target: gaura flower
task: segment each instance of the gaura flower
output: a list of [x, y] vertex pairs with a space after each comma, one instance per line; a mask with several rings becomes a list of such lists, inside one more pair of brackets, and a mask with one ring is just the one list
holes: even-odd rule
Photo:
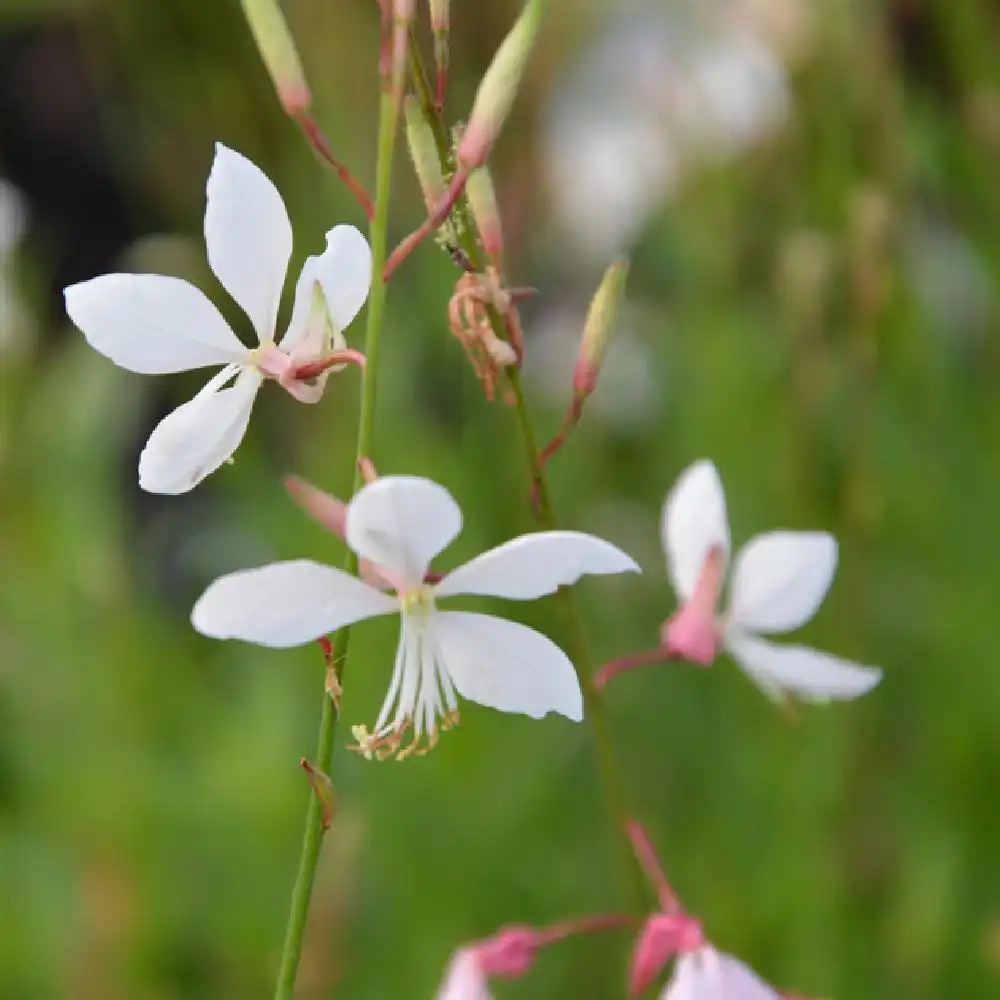
[[730, 535], [723, 489], [713, 463], [700, 460], [684, 472], [667, 498], [662, 515], [661, 532], [671, 580], [683, 606], [662, 628], [661, 641], [671, 655], [709, 666], [723, 646], [767, 695], [776, 698], [787, 692], [809, 701], [856, 698], [870, 690], [882, 678], [880, 669], [858, 665], [812, 648], [794, 645], [776, 645], [761, 638], [761, 634], [790, 632], [802, 626], [815, 615], [833, 579], [837, 561], [837, 541], [825, 532], [774, 531], [756, 536], [742, 548], [735, 558], [727, 610], [719, 617], [716, 610], [729, 559]]
[[306, 260], [297, 283], [292, 313], [285, 335], [276, 343], [277, 312], [292, 248], [292, 230], [283, 201], [271, 182], [255, 164], [219, 143], [208, 183], [204, 231], [209, 263], [218, 280], [251, 319], [259, 345], [251, 351], [241, 343], [212, 302], [198, 288], [181, 279], [157, 275], [108, 274], [65, 288], [66, 311], [91, 345], [121, 367], [143, 374], [173, 373], [214, 365], [224, 366], [195, 397], [164, 418], [151, 434], [139, 461], [139, 486], [150, 492], [172, 494], [187, 492], [231, 457], [244, 436], [256, 394], [265, 376], [273, 378], [301, 402], [316, 402], [322, 394], [329, 367], [337, 361], [364, 360], [355, 352], [346, 351], [342, 332], [365, 303], [371, 280], [371, 254], [364, 236], [352, 226], [340, 225], [327, 232], [327, 250]]
[[626, 830], [637, 857], [659, 901], [659, 910], [645, 920], [633, 951], [629, 975], [629, 995], [635, 997], [643, 994], [673, 957], [677, 958], [672, 977], [660, 995], [660, 1000], [796, 1000], [789, 995], [777, 992], [760, 979], [748, 966], [731, 956], [717, 951], [707, 942], [700, 921], [687, 913], [668, 881], [648, 835], [640, 823], [631, 819], [626, 822]]
[[413, 741], [400, 755], [412, 753], [426, 736], [428, 750], [438, 739], [439, 727], [447, 729], [458, 720], [458, 695], [501, 711], [523, 713], [539, 719], [551, 710], [578, 722], [582, 717], [582, 694], [573, 666], [563, 651], [544, 635], [526, 626], [490, 615], [438, 609], [439, 599], [461, 595], [482, 595], [529, 601], [588, 575], [639, 571], [635, 562], [618, 548], [594, 536], [567, 530], [526, 534], [488, 551], [432, 583], [427, 581], [428, 564], [460, 533], [462, 513], [447, 489], [424, 478], [387, 475], [363, 487], [348, 504], [346, 515], [346, 544], [396, 591], [394, 595], [342, 571], [306, 560], [277, 563], [224, 576], [211, 584], [192, 611], [195, 629], [217, 639], [235, 638], [277, 648], [300, 645], [363, 619], [398, 612], [401, 616], [401, 633], [389, 689], [372, 733], [356, 727], [360, 751], [384, 757], [397, 752], [405, 733], [412, 727]]

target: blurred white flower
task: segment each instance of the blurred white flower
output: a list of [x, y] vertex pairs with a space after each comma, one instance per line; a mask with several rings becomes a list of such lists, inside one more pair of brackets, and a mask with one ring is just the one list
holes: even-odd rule
[[474, 948], [461, 948], [454, 954], [447, 968], [444, 979], [436, 996], [436, 1000], [492, 1000], [492, 995], [488, 988], [488, 976], [483, 968], [478, 951]]
[[558, 220], [567, 231], [566, 251], [597, 259], [627, 250], [648, 218], [674, 195], [684, 176], [707, 162], [729, 160], [779, 127], [787, 116], [789, 103], [787, 74], [771, 28], [771, 16], [759, 5], [737, 0], [712, 0], [698, 5], [696, 15], [682, 5], [630, 0], [607, 9], [608, 25], [596, 43], [569, 72], [554, 97], [542, 139], [551, 195]]
[[661, 533], [671, 581], [683, 606], [663, 627], [662, 641], [671, 654], [709, 666], [722, 645], [767, 694], [776, 698], [786, 691], [810, 701], [853, 698], [868, 692], [881, 678], [881, 670], [859, 665], [807, 647], [773, 644], [759, 637], [761, 633], [785, 633], [801, 627], [815, 615], [833, 579], [837, 562], [837, 541], [825, 532], [775, 531], [753, 537], [736, 556], [727, 611], [719, 618], [716, 609], [729, 561], [730, 535], [723, 489], [713, 463], [701, 460], [684, 471], [668, 497], [662, 513]]
[[390, 687], [372, 733], [356, 728], [360, 751], [385, 756], [397, 752], [405, 733], [412, 727], [414, 740], [401, 754], [413, 752], [425, 735], [432, 747], [440, 731], [457, 721], [457, 694], [489, 707], [539, 718], [553, 710], [575, 721], [582, 719], [582, 695], [573, 666], [562, 650], [544, 635], [521, 624], [488, 615], [437, 609], [437, 599], [458, 595], [483, 595], [519, 600], [534, 599], [578, 580], [583, 575], [639, 571], [634, 561], [617, 547], [593, 536], [566, 530], [523, 535], [479, 556], [435, 582], [428, 582], [429, 562], [459, 534], [463, 515], [448, 490], [424, 478], [390, 475], [364, 486], [347, 506], [346, 544], [396, 590], [395, 595], [339, 570], [304, 560], [280, 563], [226, 575], [213, 583], [193, 608], [192, 622], [198, 631], [215, 638], [236, 638], [273, 647], [301, 645], [356, 621], [396, 612], [401, 614], [401, 632]]
[[682, 954], [677, 961], [672, 977], [661, 994], [660, 1000], [780, 1000], [780, 994], [758, 977], [748, 966], [731, 956], [717, 951], [707, 944], [696, 950]]
[[365, 303], [371, 279], [371, 255], [365, 238], [352, 226], [338, 226], [328, 232], [325, 253], [307, 259], [298, 280], [291, 319], [284, 337], [275, 345], [277, 313], [292, 247], [292, 230], [284, 204], [273, 184], [255, 164], [219, 143], [208, 181], [205, 238], [210, 266], [222, 284], [251, 319], [260, 345], [252, 352], [241, 343], [211, 301], [198, 288], [178, 278], [146, 274], [109, 274], [66, 288], [66, 310], [92, 346], [123, 368], [143, 374], [173, 373], [213, 365], [225, 366], [194, 398], [167, 416], [154, 430], [139, 459], [139, 486], [154, 493], [185, 493], [230, 458], [244, 436], [256, 394], [265, 376], [277, 379], [292, 395], [304, 402], [315, 402], [322, 395], [326, 370], [307, 381], [295, 373], [298, 366], [344, 349], [342, 332]]

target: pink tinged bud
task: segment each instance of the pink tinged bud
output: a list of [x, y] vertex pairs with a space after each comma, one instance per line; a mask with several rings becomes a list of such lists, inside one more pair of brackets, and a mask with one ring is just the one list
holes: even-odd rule
[[471, 171], [466, 182], [465, 192], [483, 249], [495, 266], [499, 267], [503, 251], [503, 232], [493, 184], [488, 168], [484, 165]]
[[669, 960], [677, 954], [696, 950], [704, 944], [704, 936], [699, 922], [691, 917], [679, 914], [655, 914], [647, 920], [636, 943], [631, 962], [629, 977], [629, 991], [631, 996], [639, 996], [660, 975]]
[[606, 271], [589, 307], [582, 337], [573, 380], [574, 395], [579, 399], [588, 396], [594, 389], [608, 349], [625, 289], [629, 266], [627, 260], [619, 258]]
[[[342, 541], [346, 541], [347, 505], [340, 499], [319, 489], [298, 476], [288, 476], [285, 480], [285, 488], [294, 501], [312, 518]], [[360, 563], [360, 576], [366, 582], [381, 589], [393, 587], [391, 581], [370, 560], [362, 559]]]
[[510, 926], [500, 930], [493, 937], [474, 946], [479, 958], [480, 966], [488, 976], [508, 979], [521, 978], [533, 965], [539, 942], [538, 933], [531, 928], [523, 926]]
[[470, 170], [485, 163], [502, 129], [520, 86], [529, 57], [537, 36], [545, 0], [528, 0], [517, 21], [499, 48], [478, 89], [468, 124], [457, 151], [458, 164], [464, 170]]
[[391, 81], [392, 90], [398, 107], [403, 98], [407, 72], [407, 61], [410, 29], [415, 19], [415, 0], [393, 0], [392, 56]]
[[432, 30], [436, 71], [435, 99], [439, 110], [443, 103], [449, 57], [450, 5], [449, 0], [429, 0], [431, 30]]
[[720, 646], [720, 637], [716, 614], [717, 605], [726, 569], [726, 553], [720, 546], [713, 546], [707, 553], [698, 579], [691, 597], [661, 628], [661, 641], [671, 655], [707, 667], [714, 662]]
[[405, 132], [409, 151], [428, 212], [432, 213], [434, 209], [446, 196], [447, 186], [443, 173], [433, 130], [420, 101], [412, 95], [408, 95], [404, 101]]
[[276, 0], [241, 0], [245, 15], [265, 65], [273, 81], [281, 103], [286, 112], [294, 116], [306, 110], [311, 102], [311, 95], [294, 41]]

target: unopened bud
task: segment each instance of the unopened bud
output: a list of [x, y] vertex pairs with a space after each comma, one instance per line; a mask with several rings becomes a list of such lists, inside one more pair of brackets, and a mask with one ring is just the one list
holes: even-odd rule
[[501, 131], [520, 86], [529, 56], [537, 36], [545, 0], [528, 0], [517, 21], [497, 51], [478, 89], [466, 130], [458, 149], [457, 158], [460, 167], [467, 170], [484, 164]]
[[509, 979], [518, 978], [526, 973], [534, 962], [538, 946], [536, 933], [531, 927], [512, 925], [500, 929], [492, 938], [482, 942], [475, 946], [481, 968], [488, 976]]
[[276, 0], [241, 0], [245, 15], [266, 67], [273, 81], [282, 106], [288, 114], [295, 115], [306, 110], [311, 102], [311, 95], [294, 41]]
[[409, 32], [415, 18], [415, 0], [393, 0], [392, 58], [391, 81], [392, 90], [397, 104], [402, 101], [406, 81], [409, 38]]
[[444, 198], [447, 188], [433, 131], [420, 101], [412, 95], [408, 95], [404, 101], [405, 130], [409, 151], [428, 212], [432, 212], [438, 203]]
[[435, 37], [446, 35], [450, 27], [450, 0], [429, 0], [429, 7], [431, 30]]
[[629, 970], [629, 994], [634, 997], [641, 995], [660, 974], [669, 960], [676, 954], [695, 950], [705, 942], [700, 925], [696, 920], [683, 915], [655, 914], [646, 921], [634, 948]]
[[588, 395], [594, 390], [598, 376], [605, 358], [624, 291], [628, 272], [628, 262], [623, 258], [619, 258], [607, 270], [591, 302], [585, 324], [573, 380], [574, 395], [579, 399]]
[[466, 182], [465, 192], [483, 249], [493, 264], [499, 267], [503, 251], [503, 232], [493, 184], [488, 167], [482, 166], [471, 171]]
[[430, 21], [433, 38], [434, 53], [436, 68], [435, 98], [439, 109], [443, 103], [449, 57], [450, 0], [429, 0]]

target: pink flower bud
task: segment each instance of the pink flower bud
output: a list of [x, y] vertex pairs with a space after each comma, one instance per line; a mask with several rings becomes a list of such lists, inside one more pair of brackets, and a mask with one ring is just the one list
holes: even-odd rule
[[632, 996], [638, 996], [658, 977], [669, 960], [678, 953], [692, 951], [700, 947], [705, 942], [701, 927], [697, 920], [682, 914], [661, 914], [654, 915], [647, 920], [636, 943], [631, 962], [629, 977], [629, 991]]
[[311, 95], [293, 39], [276, 0], [241, 0], [244, 12], [266, 67], [273, 81], [283, 108], [291, 115], [295, 115], [307, 109], [311, 102]]
[[490, 976], [512, 979], [524, 975], [533, 964], [539, 943], [537, 932], [530, 927], [517, 925], [501, 928], [493, 938], [480, 943], [476, 948], [482, 969]]
[[485, 163], [501, 131], [520, 86], [529, 56], [539, 30], [545, 0], [528, 0], [517, 21], [497, 51], [478, 89], [468, 124], [457, 151], [457, 160], [462, 170], [470, 170]]
[[499, 266], [503, 251], [503, 231], [492, 180], [488, 168], [484, 165], [471, 171], [466, 182], [465, 192], [483, 249], [495, 266]]
[[591, 302], [586, 319], [573, 379], [574, 394], [578, 399], [587, 396], [593, 391], [607, 352], [628, 275], [628, 262], [621, 257], [608, 268]]

